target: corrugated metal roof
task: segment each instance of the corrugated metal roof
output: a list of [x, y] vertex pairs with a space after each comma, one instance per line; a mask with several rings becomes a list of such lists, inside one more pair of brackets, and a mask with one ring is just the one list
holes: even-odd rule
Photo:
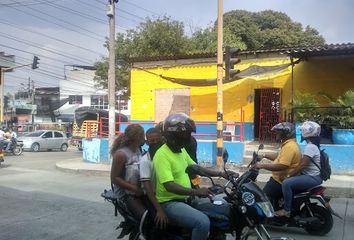
[[[323, 56], [348, 55], [354, 54], [354, 43], [344, 43], [340, 44], [329, 44], [318, 46], [296, 47], [285, 47], [273, 49], [262, 49], [250, 51], [241, 51], [238, 55], [245, 55], [266, 54], [273, 53], [286, 54], [293, 57], [300, 57]], [[167, 60], [195, 59], [202, 58], [216, 58], [216, 53], [204, 52], [198, 53], [191, 54], [163, 56], [143, 57], [134, 57], [129, 59], [129, 62], [135, 63], [138, 62], [147, 62]]]

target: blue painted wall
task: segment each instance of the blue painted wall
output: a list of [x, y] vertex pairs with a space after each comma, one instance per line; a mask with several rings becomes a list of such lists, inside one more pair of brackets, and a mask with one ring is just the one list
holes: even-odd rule
[[[96, 138], [91, 139], [83, 139], [83, 160], [87, 162], [98, 163], [103, 163], [109, 161], [108, 152], [108, 139], [104, 138], [102, 139]], [[216, 162], [216, 142], [212, 141], [198, 140], [197, 154], [198, 160], [200, 163], [215, 164]], [[229, 154], [229, 158], [228, 162], [238, 164], [242, 161], [244, 153], [244, 143], [236, 142], [228, 142], [224, 141], [224, 148], [226, 148]], [[147, 149], [147, 146], [143, 146], [144, 149]]]
[[[215, 165], [216, 163], [216, 142], [214, 141], [209, 141], [201, 140], [203, 141], [198, 140], [197, 151], [197, 155], [198, 161], [199, 163], [203, 163]], [[240, 164], [243, 158], [244, 152], [244, 143], [238, 142], [226, 142], [225, 140], [224, 144], [224, 148], [226, 148], [229, 154], [229, 158], [228, 162], [231, 163]]]
[[[332, 173], [339, 173], [350, 172], [354, 171], [354, 145], [343, 145], [325, 144], [321, 144], [321, 149], [325, 149], [325, 150], [329, 156]], [[301, 142], [300, 147], [302, 151], [303, 151], [305, 144]]]
[[[216, 134], [216, 127], [215, 122], [202, 122], [203, 124], [198, 126], [198, 122], [195, 123], [197, 123], [196, 127], [197, 131], [197, 134]], [[254, 140], [254, 124], [249, 122], [245, 122], [244, 125], [244, 141], [250, 141]], [[143, 127], [145, 131], [152, 127], [154, 127], [154, 122], [148, 123], [151, 121], [143, 121], [146, 123], [142, 124], [138, 121], [131, 121], [138, 123]], [[215, 140], [217, 136], [196, 136], [196, 139], [201, 140]], [[125, 124], [123, 122], [121, 125], [121, 129], [119, 129], [123, 132], [129, 124]], [[235, 133], [235, 135], [239, 134], [240, 130], [239, 126], [236, 126]]]
[[87, 162], [96, 163], [100, 163], [109, 162], [108, 149], [108, 139], [106, 138], [98, 139], [100, 138], [94, 138], [90, 139], [83, 139], [83, 160]]

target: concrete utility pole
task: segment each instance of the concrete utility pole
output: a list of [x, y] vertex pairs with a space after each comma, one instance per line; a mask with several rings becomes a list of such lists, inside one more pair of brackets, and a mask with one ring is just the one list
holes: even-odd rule
[[223, 0], [218, 0], [218, 18], [217, 47], [217, 161], [217, 165], [220, 169], [223, 165], [222, 153], [223, 151]]
[[4, 69], [2, 68], [0, 68], [1, 73], [0, 80], [1, 84], [0, 89], [0, 99], [1, 97], [0, 109], [1, 113], [0, 114], [0, 122], [3, 123], [4, 119]]
[[115, 135], [115, 102], [116, 104], [115, 95], [115, 40], [115, 3], [119, 2], [117, 1], [119, 0], [109, 0], [108, 8], [107, 11], [107, 15], [109, 18], [109, 59], [108, 82], [108, 86], [109, 108], [109, 150], [112, 145], [114, 141]]

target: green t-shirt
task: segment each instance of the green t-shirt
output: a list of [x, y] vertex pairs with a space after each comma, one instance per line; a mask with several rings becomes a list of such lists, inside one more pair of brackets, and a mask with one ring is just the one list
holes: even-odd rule
[[153, 165], [155, 173], [156, 179], [156, 197], [160, 203], [172, 200], [177, 200], [184, 199], [188, 196], [179, 195], [169, 192], [165, 188], [163, 184], [167, 182], [173, 182], [182, 186], [186, 188], [191, 188], [190, 180], [188, 174], [184, 172], [188, 166], [196, 163], [190, 158], [190, 157], [184, 148], [183, 148], [181, 153], [176, 153], [172, 152], [168, 146], [165, 144], [159, 148], [159, 149], [156, 153], [153, 160]]

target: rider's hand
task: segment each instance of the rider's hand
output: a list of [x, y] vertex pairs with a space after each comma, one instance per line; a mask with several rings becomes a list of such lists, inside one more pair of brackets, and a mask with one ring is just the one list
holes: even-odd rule
[[258, 163], [255, 163], [252, 167], [252, 169], [257, 170], [257, 171], [261, 169], [262, 168], [262, 164], [261, 164], [257, 162]]
[[233, 178], [238, 178], [239, 176], [239, 174], [233, 171], [227, 170], [227, 173], [223, 171], [222, 173], [221, 171], [220, 177], [222, 177], [226, 179]]
[[166, 215], [162, 209], [158, 210], [157, 210], [155, 218], [155, 222], [157, 226], [161, 229], [165, 229], [166, 228], [168, 223], [168, 219]]
[[267, 157], [266, 153], [263, 152], [263, 153], [257, 155], [257, 160], [260, 161], [265, 158], [267, 159], [266, 155]]
[[207, 188], [200, 188], [198, 189], [194, 189], [194, 195], [200, 197], [209, 197], [209, 198], [213, 195], [211, 191]]

